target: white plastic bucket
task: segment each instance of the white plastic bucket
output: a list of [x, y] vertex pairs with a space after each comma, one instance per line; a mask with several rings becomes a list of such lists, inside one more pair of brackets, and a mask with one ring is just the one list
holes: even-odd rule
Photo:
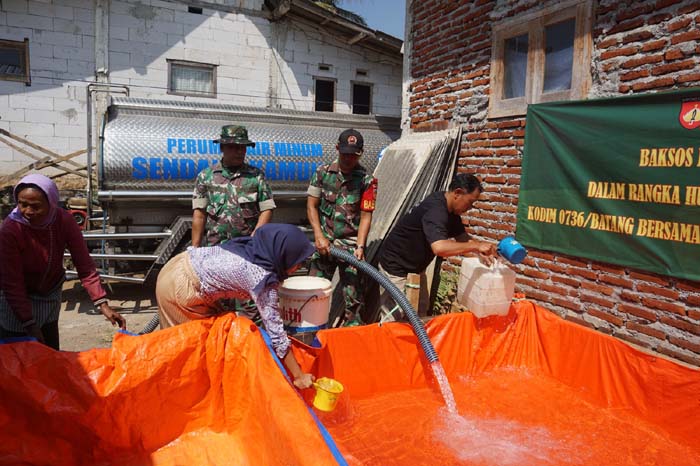
[[313, 332], [327, 327], [330, 309], [330, 297], [332, 293], [332, 285], [329, 280], [319, 277], [292, 277], [285, 280], [278, 289], [280, 311], [287, 332], [291, 334]]

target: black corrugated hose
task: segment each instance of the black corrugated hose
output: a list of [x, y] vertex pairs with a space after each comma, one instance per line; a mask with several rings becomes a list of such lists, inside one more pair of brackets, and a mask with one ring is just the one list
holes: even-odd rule
[[404, 311], [410, 323], [429, 362], [432, 363], [438, 360], [437, 354], [427, 334], [423, 323], [404, 294], [384, 275], [375, 268], [366, 262], [358, 260], [355, 256], [341, 249], [331, 246], [330, 251], [331, 255], [338, 259], [342, 260], [357, 268], [368, 275], [386, 289], [399, 307]]
[[[429, 362], [432, 363], [438, 360], [437, 354], [427, 334], [423, 323], [420, 319], [405, 295], [385, 276], [375, 268], [366, 262], [358, 260], [355, 256], [341, 249], [331, 246], [330, 251], [331, 255], [338, 259], [344, 261], [357, 268], [368, 275], [387, 290], [398, 306], [403, 310], [409, 321]], [[159, 325], [159, 316], [157, 313], [146, 325], [139, 334], [145, 334], [153, 332]]]
[[157, 329], [159, 325], [159, 315], [157, 312], [154, 316], [138, 334], [141, 335], [145, 334], [150, 333]]

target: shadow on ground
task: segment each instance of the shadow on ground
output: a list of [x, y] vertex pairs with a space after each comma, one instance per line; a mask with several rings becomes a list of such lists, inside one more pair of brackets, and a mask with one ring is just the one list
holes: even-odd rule
[[[66, 281], [63, 288], [62, 305], [59, 321], [60, 342], [62, 350], [73, 351], [83, 351], [95, 348], [107, 348], [111, 346], [112, 340], [117, 328], [112, 326], [100, 313], [96, 312], [88, 295], [78, 280]], [[127, 330], [137, 332], [141, 330], [157, 311], [154, 288], [139, 284], [114, 283], [106, 285], [110, 306], [122, 314], [127, 322]]]

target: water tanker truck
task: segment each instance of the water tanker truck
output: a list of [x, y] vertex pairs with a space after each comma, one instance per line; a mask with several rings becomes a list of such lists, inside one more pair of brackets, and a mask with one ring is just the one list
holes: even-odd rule
[[113, 96], [107, 112], [96, 153], [97, 186], [89, 183], [88, 198], [97, 200], [100, 207], [87, 206], [88, 228], [84, 234], [98, 263], [102, 265], [104, 278], [141, 283], [151, 277], [175, 253], [187, 245], [190, 235], [192, 208], [191, 201], [195, 178], [200, 171], [220, 163], [221, 151], [215, 140], [224, 124], [238, 124], [246, 126], [256, 146], [248, 148], [246, 162], [263, 170], [272, 189], [277, 207], [274, 212], [274, 222], [306, 224], [305, 202], [308, 183], [317, 166], [333, 161], [337, 155], [335, 147], [340, 132], [351, 127], [362, 132], [365, 143], [361, 164], [372, 173], [384, 148], [400, 136], [399, 118], [248, 107], [216, 103], [209, 104]]

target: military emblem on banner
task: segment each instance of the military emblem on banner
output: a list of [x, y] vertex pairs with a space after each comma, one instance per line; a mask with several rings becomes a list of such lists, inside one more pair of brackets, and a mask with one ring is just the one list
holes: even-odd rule
[[679, 116], [679, 120], [681, 125], [687, 129], [694, 129], [700, 127], [700, 99], [691, 100], [685, 101], [682, 104]]

